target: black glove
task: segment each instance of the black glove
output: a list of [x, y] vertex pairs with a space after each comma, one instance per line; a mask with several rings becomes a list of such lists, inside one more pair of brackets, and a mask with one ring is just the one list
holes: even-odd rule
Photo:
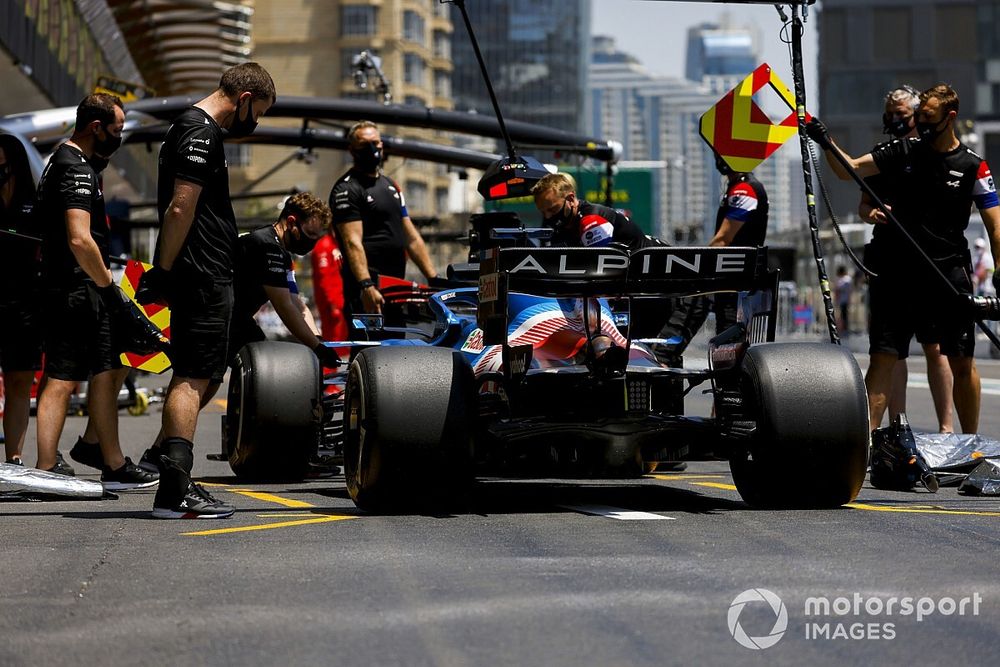
[[325, 368], [338, 368], [342, 363], [341, 359], [334, 349], [321, 342], [312, 349], [320, 361], [321, 366]]
[[113, 345], [116, 351], [126, 352], [143, 355], [169, 351], [169, 340], [163, 335], [162, 331], [151, 322], [134, 302], [115, 284], [96, 289], [108, 312], [111, 322]]
[[992, 278], [992, 282], [996, 295], [996, 296], [1000, 296], [1000, 273], [994, 271]]
[[152, 304], [169, 305], [168, 291], [171, 281], [170, 272], [154, 265], [144, 273], [140, 278], [135, 297], [137, 302], [144, 305]]
[[832, 143], [826, 126], [816, 117], [812, 117], [806, 124], [806, 134], [823, 149], [828, 149], [832, 148]]

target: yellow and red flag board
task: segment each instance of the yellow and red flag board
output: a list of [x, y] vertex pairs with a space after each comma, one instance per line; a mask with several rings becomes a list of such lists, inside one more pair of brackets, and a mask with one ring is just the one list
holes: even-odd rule
[[[166, 354], [162, 352], [146, 355], [140, 355], [126, 352], [121, 354], [121, 361], [123, 365], [158, 374], [165, 372], [171, 366], [170, 361]], [[135, 260], [129, 260], [126, 265], [125, 271], [120, 284], [122, 289], [131, 300], [135, 301], [135, 293], [142, 275], [152, 266]], [[153, 324], [160, 328], [164, 335], [170, 339], [170, 310], [165, 306], [157, 304], [142, 305], [135, 302]]]
[[[788, 139], [797, 134], [797, 115], [794, 95], [768, 65], [763, 63], [700, 117], [700, 135], [726, 162], [735, 172], [750, 172], [781, 147]], [[768, 85], [788, 107], [790, 114], [779, 123], [774, 123], [754, 101], [753, 95]]]

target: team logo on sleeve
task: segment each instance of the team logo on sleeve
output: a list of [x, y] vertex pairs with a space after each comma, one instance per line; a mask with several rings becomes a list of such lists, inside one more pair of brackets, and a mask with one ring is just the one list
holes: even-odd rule
[[595, 214], [591, 214], [583, 217], [580, 224], [581, 244], [586, 247], [599, 246], [606, 246], [610, 244], [613, 238], [614, 228], [611, 222], [600, 216]]
[[1000, 205], [993, 177], [987, 163], [984, 161], [980, 163], [977, 173], [977, 179], [973, 186], [973, 197], [978, 208], [983, 209], [991, 208]]
[[725, 203], [727, 208], [726, 217], [739, 221], [746, 222], [749, 218], [751, 213], [757, 209], [758, 201], [753, 189], [748, 183], [739, 183], [728, 190]]

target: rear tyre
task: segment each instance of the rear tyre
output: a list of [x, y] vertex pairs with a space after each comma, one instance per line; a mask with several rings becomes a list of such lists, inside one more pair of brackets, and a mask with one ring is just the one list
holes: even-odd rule
[[251, 481], [298, 481], [305, 477], [310, 459], [316, 452], [321, 430], [321, 372], [317, 358], [306, 346], [297, 343], [268, 341], [248, 344], [238, 353], [230, 378], [227, 407], [227, 449], [230, 466], [239, 479]]
[[770, 343], [750, 347], [742, 364], [741, 390], [745, 416], [756, 420], [756, 429], [750, 439], [735, 446], [730, 463], [736, 487], [745, 502], [760, 507], [831, 508], [850, 502], [857, 496], [865, 477], [869, 442], [867, 397], [861, 373], [854, 358], [845, 348], [823, 343]]
[[345, 397], [344, 430], [344, 465], [347, 488], [356, 505], [363, 510], [377, 512], [400, 512], [452, 503], [471, 478], [471, 452], [476, 405], [475, 385], [472, 370], [460, 352], [443, 348], [412, 346], [386, 346], [366, 349], [356, 356], [350, 367]]

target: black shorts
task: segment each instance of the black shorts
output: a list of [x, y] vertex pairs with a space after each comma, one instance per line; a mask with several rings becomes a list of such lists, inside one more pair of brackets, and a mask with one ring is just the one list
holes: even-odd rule
[[[884, 274], [872, 280], [869, 287], [870, 318], [869, 323], [869, 353], [893, 353], [900, 359], [907, 359], [911, 340], [915, 336], [921, 344], [939, 343], [941, 353], [950, 357], [973, 357], [975, 347], [975, 325], [970, 315], [963, 311], [961, 300], [950, 291], [935, 274], [923, 276], [921, 280], [908, 282], [898, 279], [898, 273], [883, 269]], [[967, 267], [959, 265], [940, 267], [953, 286], [963, 293], [971, 293], [971, 281]]]
[[86, 381], [90, 375], [121, 368], [120, 355], [114, 348], [109, 315], [100, 298], [93, 283], [89, 280], [79, 282], [70, 287], [49, 288], [43, 291], [45, 374], [55, 379], [70, 381]]
[[205, 280], [202, 285], [182, 284], [172, 285], [170, 293], [171, 321], [171, 361], [175, 377], [209, 380], [220, 383], [225, 375], [228, 359], [229, 330], [234, 300], [232, 281], [209, 282]]
[[23, 298], [4, 300], [0, 299], [0, 368], [6, 372], [25, 371], [36, 371], [41, 369], [42, 339], [41, 316], [39, 312], [41, 293], [35, 292]]

